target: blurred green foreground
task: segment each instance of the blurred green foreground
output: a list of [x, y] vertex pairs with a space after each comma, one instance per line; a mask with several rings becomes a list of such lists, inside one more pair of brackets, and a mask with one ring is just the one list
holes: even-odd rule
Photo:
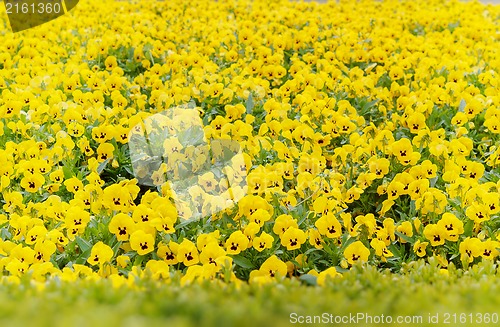
[[[114, 289], [109, 281], [89, 282], [83, 281], [71, 284], [52, 282], [42, 291], [37, 291], [28, 284], [5, 286], [0, 291], [0, 323], [4, 326], [159, 326], [277, 326], [300, 325], [298, 321], [306, 321], [316, 315], [328, 320], [316, 320], [316, 325], [357, 326], [494, 326], [498, 316], [500, 300], [500, 283], [497, 266], [490, 262], [485, 262], [464, 273], [449, 267], [445, 275], [437, 264], [416, 263], [410, 267], [403, 267], [404, 272], [400, 275], [377, 271], [371, 267], [355, 267], [340, 278], [330, 279], [325, 287], [314, 286], [314, 279], [303, 281], [287, 279], [284, 283], [260, 286], [243, 284], [238, 288], [234, 285], [198, 284], [181, 287], [174, 277], [168, 284], [149, 281], [138, 281], [138, 291], [127, 288]], [[335, 324], [333, 319], [351, 315], [371, 316], [372, 323], [364, 319], [344, 324]], [[413, 318], [414, 323], [401, 324], [394, 321], [399, 316]], [[387, 323], [388, 316], [394, 320], [392, 324]], [[380, 323], [383, 314], [385, 323]], [[421, 321], [414, 319], [421, 316]]]

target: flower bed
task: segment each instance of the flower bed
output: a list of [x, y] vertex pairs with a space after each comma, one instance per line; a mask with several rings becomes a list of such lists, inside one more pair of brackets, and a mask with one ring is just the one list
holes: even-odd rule
[[[15, 35], [4, 29], [0, 34], [0, 117], [0, 188], [2, 192], [0, 259], [3, 282], [18, 284], [25, 278], [42, 287], [47, 280], [110, 279], [115, 287], [135, 284], [139, 278], [154, 279], [166, 283], [179, 276], [180, 286], [203, 281], [262, 284], [289, 278], [324, 286], [329, 278], [339, 278], [354, 266], [370, 266], [397, 274], [419, 259], [437, 264], [442, 275], [456, 270], [465, 271], [483, 261], [496, 263], [500, 246], [497, 238], [500, 221], [500, 115], [497, 7], [454, 1], [367, 1], [320, 5], [283, 1], [193, 2], [171, 1], [108, 2], [83, 0], [72, 14]], [[182, 186], [195, 200], [190, 206], [179, 206], [167, 176], [175, 175], [174, 165], [147, 171], [153, 184], [142, 183], [128, 143], [136, 127], [153, 115], [171, 113], [174, 107], [199, 113], [202, 124], [201, 139], [235, 141], [241, 149], [241, 161], [231, 161], [224, 171], [229, 178], [200, 174], [194, 186]], [[196, 133], [163, 143], [164, 157], [191, 163], [188, 169], [204, 165], [200, 157], [187, 150]], [[232, 201], [237, 204], [219, 208], [214, 203]]]

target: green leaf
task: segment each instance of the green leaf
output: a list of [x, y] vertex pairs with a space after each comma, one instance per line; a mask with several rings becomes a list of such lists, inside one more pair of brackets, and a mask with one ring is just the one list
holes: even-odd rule
[[67, 179], [73, 178], [74, 174], [70, 167], [65, 164], [62, 169], [63, 169], [64, 178]]
[[387, 248], [394, 254], [394, 257], [399, 258], [401, 258], [402, 257], [401, 250], [399, 247], [394, 244], [390, 244]]
[[471, 220], [469, 219], [466, 223], [464, 227], [464, 236], [468, 237], [472, 236], [472, 232], [474, 224], [473, 220]]
[[246, 269], [252, 269], [255, 267], [253, 263], [252, 265], [252, 262], [246, 258], [240, 255], [236, 255], [232, 256], [234, 263], [239, 266]]
[[187, 220], [183, 220], [177, 225], [175, 227], [176, 230], [184, 227], [194, 222], [194, 221], [189, 219]]
[[304, 252], [305, 257], [306, 256], [314, 252], [320, 252], [320, 249], [312, 248], [309, 249]]
[[403, 220], [409, 220], [409, 218], [407, 214], [402, 211], [398, 210], [395, 210], [402, 219]]
[[148, 52], [152, 50], [153, 49], [153, 45], [149, 43], [148, 43], [143, 46], [143, 50], [144, 52]]
[[139, 255], [138, 254], [135, 258], [133, 265], [136, 266], [140, 266], [144, 260], [144, 256]]
[[78, 236], [75, 239], [75, 240], [79, 247], [82, 252], [86, 252], [92, 248], [92, 244], [91, 244], [87, 241]]
[[181, 132], [178, 137], [178, 141], [185, 147], [190, 145], [195, 146], [202, 145], [206, 143], [204, 139], [204, 133], [203, 129], [199, 126], [192, 126], [187, 129]]
[[250, 93], [248, 98], [247, 99], [245, 103], [246, 111], [247, 114], [251, 114], [253, 109], [255, 105], [253, 98], [252, 93]]
[[411, 244], [415, 243], [414, 242], [413, 238], [411, 238], [404, 234], [398, 231], [395, 231], [395, 234], [407, 242]]
[[99, 165], [97, 169], [97, 173], [99, 174], [103, 173], [102, 172], [106, 167], [110, 160], [110, 158], [108, 158], [108, 159], [101, 163]]
[[459, 104], [458, 111], [460, 112], [464, 112], [465, 107], [466, 105], [466, 101], [463, 99], [462, 98]]
[[10, 232], [9, 233], [8, 228], [1, 228], [0, 231], [0, 238], [3, 240], [9, 240], [12, 236]]
[[309, 285], [316, 286], [317, 284], [317, 277], [313, 275], [307, 274], [305, 274], [301, 276], [300, 275], [299, 279]]
[[85, 264], [85, 263], [90, 255], [91, 251], [91, 249], [90, 247], [87, 251], [83, 251], [75, 261], [76, 264]]
[[310, 212], [306, 215], [303, 216], [299, 222], [298, 225], [301, 226], [306, 219], [312, 219], [314, 217], [315, 213], [315, 212], [312, 211]]
[[355, 237], [350, 237], [349, 235], [345, 234], [343, 235], [342, 236], [342, 245], [340, 251], [341, 252], [342, 252], [351, 244], [357, 240]]

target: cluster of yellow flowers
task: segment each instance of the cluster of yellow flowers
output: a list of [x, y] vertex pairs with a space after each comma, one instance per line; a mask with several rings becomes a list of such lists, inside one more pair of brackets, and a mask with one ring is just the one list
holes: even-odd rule
[[[3, 281], [18, 282], [26, 276], [41, 284], [50, 277], [65, 280], [110, 278], [118, 286], [146, 276], [164, 281], [180, 275], [182, 284], [205, 280], [263, 283], [287, 277], [316, 276], [318, 285], [356, 264], [369, 264], [398, 271], [405, 262], [434, 257], [444, 269], [451, 264], [465, 268], [482, 260], [497, 260], [499, 255], [500, 199], [500, 67], [498, 21], [499, 7], [455, 1], [332, 1], [325, 5], [284, 1], [115, 1], [83, 0], [72, 14], [16, 35], [3, 28], [0, 32], [0, 188], [3, 207], [0, 216], [0, 269]], [[162, 176], [171, 174], [164, 165], [152, 173], [152, 185], [141, 185], [135, 177], [129, 151], [129, 137], [136, 126], [151, 116], [191, 102], [201, 114], [205, 138], [236, 141], [243, 153], [243, 162], [232, 161], [225, 173], [238, 182], [234, 188], [214, 173], [201, 174], [189, 194], [201, 201], [221, 193], [241, 200], [236, 204], [197, 220], [184, 220], [194, 212], [214, 212], [214, 208], [187, 208], [179, 212], [174, 193]], [[187, 147], [182, 139], [170, 138], [162, 143], [164, 156], [202, 165], [199, 149]]]

